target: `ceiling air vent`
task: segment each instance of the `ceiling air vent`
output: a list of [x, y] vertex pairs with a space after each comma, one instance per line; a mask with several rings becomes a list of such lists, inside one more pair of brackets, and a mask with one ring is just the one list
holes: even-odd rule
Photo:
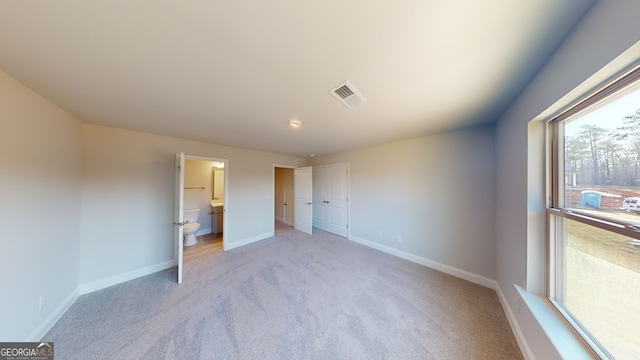
[[343, 104], [350, 109], [358, 106], [367, 101], [348, 81], [346, 81], [330, 91], [331, 94], [335, 97]]

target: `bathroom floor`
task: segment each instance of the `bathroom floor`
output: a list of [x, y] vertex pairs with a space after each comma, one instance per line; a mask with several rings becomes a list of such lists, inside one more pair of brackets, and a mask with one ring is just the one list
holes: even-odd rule
[[189, 247], [184, 248], [183, 258], [185, 262], [186, 261], [210, 254], [222, 251], [223, 249], [223, 233], [217, 234], [208, 234], [197, 236], [197, 244]]

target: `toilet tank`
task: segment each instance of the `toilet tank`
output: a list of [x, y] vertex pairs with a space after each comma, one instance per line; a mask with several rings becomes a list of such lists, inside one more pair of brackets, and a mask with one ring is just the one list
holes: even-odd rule
[[200, 210], [201, 209], [187, 209], [189, 210], [184, 210], [183, 215], [183, 222], [186, 223], [197, 223], [199, 218]]

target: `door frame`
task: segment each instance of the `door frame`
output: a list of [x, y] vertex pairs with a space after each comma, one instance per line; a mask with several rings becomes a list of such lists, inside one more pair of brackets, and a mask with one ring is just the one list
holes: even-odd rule
[[[350, 162], [343, 162], [341, 163], [329, 164], [317, 166], [313, 166], [313, 169], [320, 168], [324, 168], [338, 166], [345, 166], [347, 172], [346, 176], [347, 186], [346, 192], [347, 190], [347, 207], [346, 212], [347, 220], [346, 218], [347, 228], [347, 239], [351, 238], [350, 237], [351, 232], [350, 219], [351, 219], [350, 210], [351, 200], [350, 181], [351, 172], [350, 167]], [[314, 185], [315, 187], [315, 182]]]
[[[272, 203], [271, 212], [271, 218], [274, 219], [274, 226], [272, 230], [272, 236], [276, 235], [275, 234], [275, 203], [276, 199], [275, 192], [275, 174], [276, 168], [283, 168], [295, 170], [295, 169], [300, 167], [302, 166], [282, 165], [276, 164], [272, 164], [272, 193], [271, 197], [273, 201]], [[294, 201], [295, 199], [295, 185], [294, 187]], [[295, 219], [295, 208], [293, 218]], [[293, 228], [294, 224], [292, 221], [292, 226]]]
[[[194, 155], [190, 155], [182, 153], [185, 163], [179, 175], [182, 179], [181, 183], [184, 184], [184, 177], [186, 165], [186, 160], [196, 160], [212, 162], [220, 162], [224, 163], [224, 183], [223, 228], [224, 233], [223, 236], [223, 251], [226, 250], [227, 239], [229, 238], [228, 213], [228, 204], [229, 195], [228, 197], [229, 160], [222, 158], [200, 156]], [[178, 283], [181, 283], [182, 277], [182, 268], [184, 252], [182, 239], [178, 238], [173, 240], [179, 244], [178, 253], [174, 255], [175, 261], [178, 265]], [[184, 209], [184, 198], [176, 199], [174, 194], [174, 201], [181, 201], [180, 208]], [[181, 181], [178, 178], [176, 182]], [[181, 153], [176, 154], [180, 155]]]
[[184, 199], [184, 166], [185, 162], [184, 153], [180, 153], [176, 154], [176, 159], [174, 171], [174, 219], [173, 223], [174, 227], [173, 235], [174, 249], [174, 261], [177, 267], [176, 280], [178, 284], [182, 284], [183, 266], [183, 256], [184, 252], [183, 245], [184, 241], [183, 234], [183, 221]]
[[196, 160], [216, 162], [220, 162], [224, 163], [224, 182], [223, 219], [223, 251], [228, 249], [226, 247], [229, 232], [228, 231], [228, 217], [229, 219], [227, 208], [228, 210], [228, 202], [229, 164], [229, 160], [222, 158], [210, 157], [191, 155], [185, 154], [185, 160]]

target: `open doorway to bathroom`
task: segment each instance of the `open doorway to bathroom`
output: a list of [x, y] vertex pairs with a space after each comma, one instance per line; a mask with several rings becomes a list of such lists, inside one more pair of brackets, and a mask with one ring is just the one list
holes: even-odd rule
[[[224, 237], [224, 211], [226, 188], [226, 175], [227, 161], [222, 159], [197, 157], [185, 155], [184, 172], [184, 193], [183, 204], [185, 223], [185, 234], [183, 256], [184, 261], [187, 265], [189, 261], [217, 252], [223, 251]], [[186, 220], [188, 212], [192, 214], [197, 214], [197, 220], [193, 220], [200, 225], [190, 225]], [[195, 239], [187, 234], [187, 227], [191, 227], [191, 232], [195, 232]], [[197, 226], [197, 230], [192, 229]]]
[[286, 227], [293, 227], [294, 223], [294, 168], [290, 167], [274, 165], [274, 217], [276, 234], [279, 228]]

